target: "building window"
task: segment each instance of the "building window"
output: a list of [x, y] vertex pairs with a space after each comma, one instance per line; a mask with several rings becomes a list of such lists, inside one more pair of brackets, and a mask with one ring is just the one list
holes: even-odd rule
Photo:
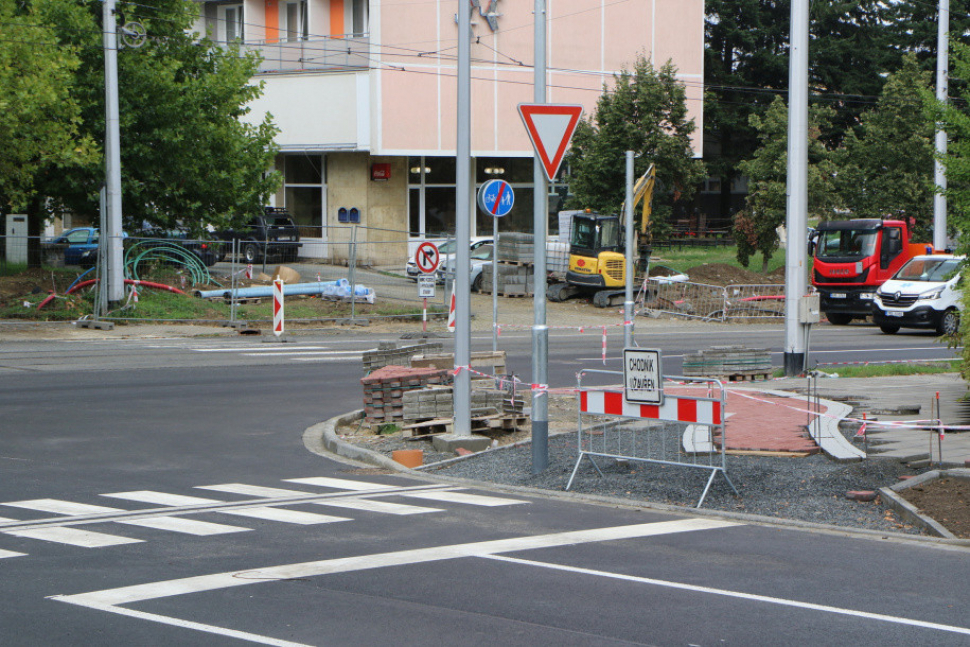
[[408, 162], [409, 168], [409, 227], [411, 235], [419, 237], [444, 237], [454, 233], [456, 218], [456, 174], [455, 159], [451, 157], [411, 157]]
[[238, 4], [234, 5], [220, 5], [217, 10], [218, 26], [217, 32], [220, 40], [227, 43], [238, 39], [241, 43], [244, 39], [243, 22], [243, 5]]
[[352, 0], [352, 32], [353, 36], [358, 37], [366, 36], [368, 31], [368, 4], [369, 0]]
[[308, 36], [307, 3], [304, 1], [284, 1], [279, 4], [280, 17], [279, 15], [280, 30], [283, 35], [284, 40], [290, 42], [301, 40], [306, 40]]
[[278, 159], [277, 167], [282, 169], [284, 181], [284, 206], [300, 229], [301, 237], [327, 239], [324, 219], [326, 195], [325, 157], [318, 153], [282, 154]]

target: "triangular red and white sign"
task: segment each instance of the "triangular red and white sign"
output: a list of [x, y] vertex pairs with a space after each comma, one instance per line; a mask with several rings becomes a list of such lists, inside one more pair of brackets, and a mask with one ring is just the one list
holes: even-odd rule
[[582, 105], [546, 104], [519, 104], [518, 109], [534, 147], [535, 151], [543, 165], [547, 178], [551, 182], [557, 174], [583, 110]]

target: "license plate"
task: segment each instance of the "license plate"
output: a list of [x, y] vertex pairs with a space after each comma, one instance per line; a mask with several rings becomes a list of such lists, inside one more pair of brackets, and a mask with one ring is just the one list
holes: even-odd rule
[[890, 311], [886, 311], [886, 315], [890, 317], [902, 317], [904, 313], [900, 312]]
[[847, 298], [847, 294], [845, 293], [831, 293], [829, 298], [839, 299], [843, 299]]

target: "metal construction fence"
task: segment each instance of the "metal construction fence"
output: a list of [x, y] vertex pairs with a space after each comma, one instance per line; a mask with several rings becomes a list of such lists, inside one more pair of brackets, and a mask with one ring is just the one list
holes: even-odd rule
[[596, 459], [612, 459], [618, 461], [633, 461], [705, 471], [709, 473], [696, 507], [701, 507], [717, 475], [721, 474], [736, 495], [736, 490], [727, 473], [725, 431], [726, 403], [724, 387], [719, 381], [705, 378], [667, 377], [664, 383], [665, 397], [660, 405], [645, 405], [626, 402], [623, 388], [583, 387], [584, 375], [611, 375], [623, 380], [623, 372], [587, 369], [578, 373], [577, 459], [565, 489], [570, 490], [585, 459], [589, 461], [599, 476], [604, 476]]
[[641, 310], [650, 313], [662, 313], [681, 317], [720, 321], [772, 318], [783, 318], [785, 313], [785, 286], [780, 284], [751, 285], [737, 284], [722, 286], [689, 282], [673, 282], [662, 279], [650, 278], [641, 289]]

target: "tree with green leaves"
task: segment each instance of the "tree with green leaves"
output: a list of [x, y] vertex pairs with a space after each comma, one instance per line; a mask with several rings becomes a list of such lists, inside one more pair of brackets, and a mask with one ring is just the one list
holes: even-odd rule
[[[250, 102], [262, 93], [261, 85], [250, 82], [259, 65], [258, 54], [241, 52], [238, 46], [219, 47], [207, 37], [198, 38], [190, 33], [198, 11], [197, 4], [180, 0], [144, 0], [138, 3], [118, 3], [119, 25], [135, 20], [144, 26], [149, 36], [142, 47], [121, 47], [118, 60], [123, 220], [128, 228], [138, 228], [144, 221], [169, 228], [178, 222], [199, 233], [208, 224], [220, 227], [241, 223], [258, 212], [279, 183], [278, 174], [268, 172], [276, 150], [273, 140], [277, 130], [268, 117], [255, 127], [242, 121]], [[70, 0], [33, 0], [34, 15], [55, 32], [61, 45], [76, 49], [80, 63], [74, 75], [72, 95], [82, 108], [78, 126], [81, 134], [101, 143], [105, 133], [104, 64], [100, 3], [79, 4]], [[50, 165], [38, 175], [37, 196], [28, 206], [31, 227], [39, 234], [41, 223], [52, 214], [69, 211], [91, 217], [98, 212], [98, 195], [104, 179], [104, 167], [100, 161], [63, 170]]]
[[[97, 148], [91, 137], [80, 133], [81, 108], [72, 93], [75, 72], [80, 64], [75, 48], [61, 47], [53, 30], [41, 22], [37, 13], [24, 9], [16, 0], [0, 0], [0, 22], [3, 26], [4, 37], [0, 43], [0, 128], [0, 214], [22, 211], [36, 195], [39, 176], [48, 172], [64, 172], [71, 168], [97, 163], [99, 159]], [[39, 4], [50, 0], [37, 0]]]
[[[762, 254], [762, 272], [766, 272], [772, 256], [779, 246], [778, 227], [785, 224], [787, 207], [787, 176], [788, 108], [780, 97], [775, 99], [763, 118], [756, 115], [751, 116], [752, 125], [757, 132], [760, 146], [752, 158], [739, 164], [741, 172], [749, 178], [749, 193], [745, 210], [736, 214], [734, 226], [738, 260], [746, 268], [756, 253]], [[821, 139], [822, 131], [834, 112], [830, 108], [812, 106], [809, 112], [808, 155], [808, 192], [809, 214], [822, 217], [830, 212], [836, 200], [832, 184], [835, 170], [829, 154]]]
[[934, 186], [933, 182], [934, 124], [924, 111], [924, 97], [931, 92], [931, 74], [921, 70], [915, 55], [909, 54], [904, 59], [902, 68], [887, 79], [875, 108], [862, 115], [858, 135], [850, 130], [834, 158], [838, 168], [836, 186], [843, 205], [852, 213], [852, 217], [879, 218], [889, 215], [915, 219], [917, 230], [925, 230], [932, 225]]
[[613, 88], [605, 88], [597, 103], [595, 113], [580, 122], [573, 138], [569, 156], [571, 172], [570, 189], [574, 197], [570, 201], [570, 208], [588, 208], [605, 213], [619, 212], [625, 196], [625, 151], [632, 150], [640, 156], [635, 159], [635, 174], [639, 176], [645, 172], [651, 163], [655, 164], [658, 183], [663, 189], [654, 193], [654, 220], [660, 220], [678, 197], [689, 198], [704, 176], [703, 163], [692, 156], [691, 137], [695, 132], [695, 123], [687, 117], [686, 97], [683, 83], [676, 78], [676, 68], [669, 62], [657, 70], [646, 58], [640, 56], [631, 71], [625, 70], [614, 76]]

